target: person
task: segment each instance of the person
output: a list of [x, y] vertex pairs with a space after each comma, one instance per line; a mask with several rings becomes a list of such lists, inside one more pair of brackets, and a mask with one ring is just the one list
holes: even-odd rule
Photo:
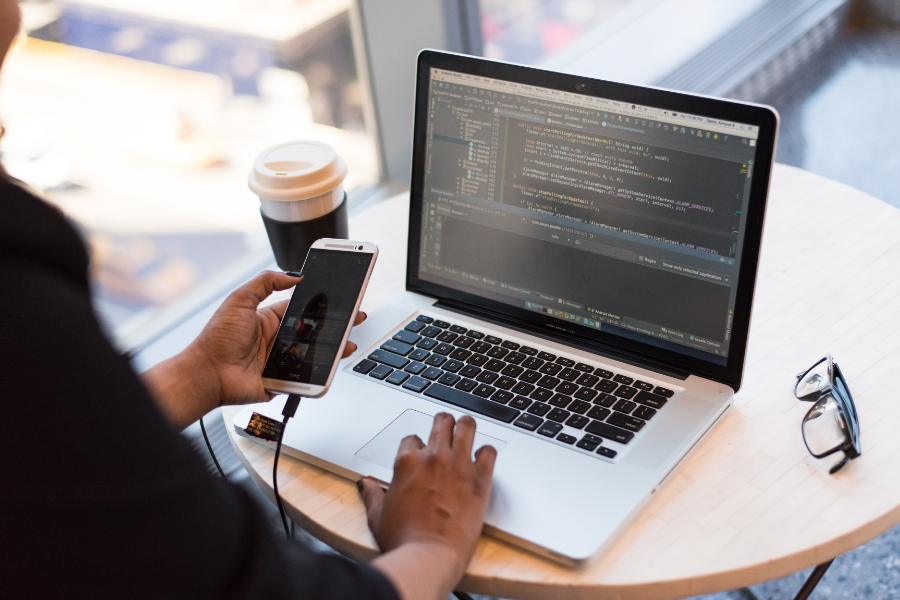
[[[272, 292], [296, 285], [298, 277], [267, 271], [231, 293], [196, 340], [179, 354], [138, 375], [108, 341], [91, 307], [87, 254], [82, 240], [62, 213], [3, 175], [0, 179], [0, 373], [3, 427], [0, 443], [0, 536], [4, 546], [0, 569], [0, 595], [4, 598], [275, 598], [435, 600], [445, 598], [459, 581], [478, 541], [489, 497], [496, 450], [483, 446], [471, 460], [476, 421], [438, 413], [428, 443], [413, 437], [403, 440], [395, 464], [394, 478], [386, 494], [375, 481], [363, 478], [361, 486], [370, 527], [383, 554], [367, 565], [338, 556], [318, 554], [276, 535], [261, 508], [238, 487], [210, 474], [201, 458], [178, 432], [217, 406], [264, 401], [271, 397], [262, 386], [261, 370], [285, 309], [285, 302], [259, 308]], [[16, 0], [0, 0], [0, 66], [18, 30], [19, 16]], [[67, 349], [62, 360], [47, 362], [46, 344]]]

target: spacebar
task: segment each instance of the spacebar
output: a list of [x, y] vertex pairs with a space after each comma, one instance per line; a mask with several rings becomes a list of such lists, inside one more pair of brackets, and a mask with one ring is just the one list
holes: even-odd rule
[[520, 411], [504, 405], [496, 403], [462, 391], [439, 384], [433, 384], [425, 390], [424, 395], [452, 404], [507, 423], [511, 422], [519, 415]]

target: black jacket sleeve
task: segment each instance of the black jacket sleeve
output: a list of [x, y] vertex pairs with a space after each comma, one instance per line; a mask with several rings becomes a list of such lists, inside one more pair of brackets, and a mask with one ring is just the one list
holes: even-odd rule
[[335, 555], [320, 555], [276, 537], [259, 507], [237, 487], [211, 475], [185, 439], [169, 425], [126, 360], [107, 341], [92, 310], [87, 279], [88, 260], [79, 237], [58, 211], [8, 182], [0, 182], [0, 405], [3, 428], [0, 437], [0, 591], [3, 598], [220, 598], [397, 599], [396, 591], [378, 571]]

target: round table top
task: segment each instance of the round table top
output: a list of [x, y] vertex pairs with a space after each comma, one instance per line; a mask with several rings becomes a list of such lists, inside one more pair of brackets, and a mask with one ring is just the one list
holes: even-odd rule
[[[459, 590], [512, 598], [675, 598], [732, 589], [787, 575], [823, 562], [863, 544], [900, 522], [900, 413], [894, 373], [900, 370], [900, 211], [857, 190], [795, 168], [777, 165], [773, 175], [743, 386], [725, 417], [709, 432], [608, 549], [580, 570], [572, 570], [483, 535]], [[347, 555], [367, 560], [378, 553], [354, 482], [285, 455], [279, 465], [279, 486], [291, 517], [313, 535]], [[809, 405], [793, 398], [794, 376], [830, 351], [838, 361], [854, 395], [861, 425], [862, 456], [834, 476], [827, 473], [835, 458], [816, 460], [806, 452], [799, 425]], [[382, 251], [363, 308], [372, 308], [404, 287], [408, 201], [405, 195], [385, 202], [351, 220], [352, 237], [374, 241]], [[233, 445], [256, 483], [271, 497], [272, 450], [235, 435], [230, 421], [239, 408], [223, 412]]]

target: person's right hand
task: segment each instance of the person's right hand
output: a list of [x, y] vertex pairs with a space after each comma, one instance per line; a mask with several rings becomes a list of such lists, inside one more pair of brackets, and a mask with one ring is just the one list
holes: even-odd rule
[[369, 526], [383, 553], [410, 543], [439, 544], [451, 550], [456, 560], [454, 582], [460, 579], [474, 551], [481, 532], [492, 485], [492, 475], [497, 453], [492, 446], [483, 446], [477, 451], [474, 463], [471, 458], [476, 426], [475, 420], [468, 416], [462, 416], [457, 424], [451, 414], [439, 413], [435, 418], [427, 446], [415, 435], [402, 440], [395, 463], [393, 479], [386, 494], [375, 480], [368, 478], [361, 479]]

